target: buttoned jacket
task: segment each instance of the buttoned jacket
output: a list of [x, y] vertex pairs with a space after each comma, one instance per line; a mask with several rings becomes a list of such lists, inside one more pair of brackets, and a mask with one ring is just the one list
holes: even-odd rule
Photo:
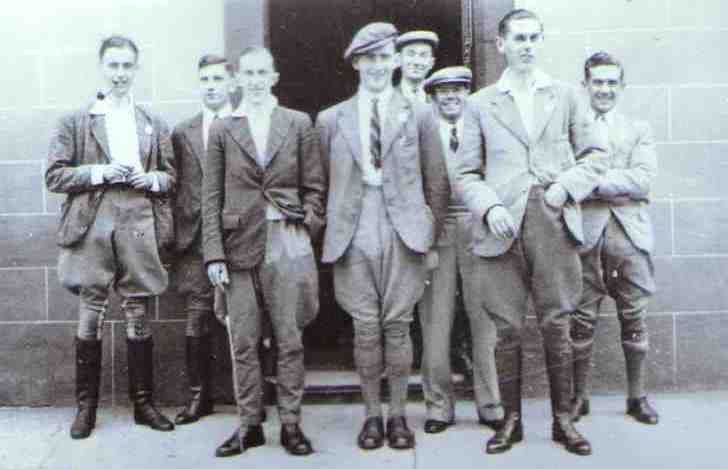
[[325, 183], [317, 139], [309, 116], [301, 112], [276, 105], [271, 115], [270, 128], [265, 151], [265, 165], [259, 164], [257, 151], [247, 117], [237, 113], [214, 122], [210, 127], [206, 160], [204, 165], [202, 195], [203, 250], [205, 262], [225, 261], [229, 268], [236, 270], [248, 269], [258, 265], [264, 260], [266, 241], [266, 213], [268, 204], [272, 204], [287, 220], [304, 224], [313, 240], [318, 236], [324, 222], [323, 202]]
[[175, 193], [174, 211], [175, 231], [175, 247], [178, 252], [182, 252], [189, 248], [196, 238], [201, 235], [202, 181], [203, 167], [206, 154], [204, 146], [202, 129], [203, 123], [203, 114], [200, 112], [195, 116], [180, 123], [175, 127], [172, 133], [172, 141], [175, 157], [175, 163], [177, 171], [177, 189]]
[[614, 197], [602, 199], [595, 193], [582, 203], [584, 230], [584, 249], [591, 249], [602, 235], [611, 215], [617, 219], [634, 245], [643, 251], [652, 252], [654, 243], [654, 236], [648, 208], [650, 187], [657, 173], [657, 156], [650, 126], [647, 122], [633, 120], [613, 110], [609, 120], [609, 135], [608, 168], [605, 174], [600, 178], [600, 183], [612, 185], [618, 194]]
[[[406, 246], [416, 253], [426, 253], [433, 244], [445, 218], [450, 196], [450, 189], [436, 121], [429, 106], [410, 102], [398, 92], [394, 92], [387, 109], [387, 114], [381, 128], [382, 186], [387, 213], [395, 231]], [[370, 156], [362, 154], [359, 124], [358, 99], [357, 95], [321, 112], [316, 120], [325, 170], [328, 178], [327, 225], [325, 232], [322, 261], [335, 262], [344, 254], [351, 242], [358, 224], [361, 212], [364, 187], [362, 175], [362, 159]]]

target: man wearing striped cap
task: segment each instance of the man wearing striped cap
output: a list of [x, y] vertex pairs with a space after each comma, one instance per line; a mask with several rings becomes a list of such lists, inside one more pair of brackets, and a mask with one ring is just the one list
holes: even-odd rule
[[435, 52], [439, 44], [439, 38], [437, 34], [431, 31], [418, 30], [408, 32], [399, 36], [396, 41], [396, 46], [401, 58], [401, 70], [402, 76], [398, 88], [404, 97], [410, 100], [415, 100], [423, 103], [427, 102], [427, 95], [424, 89], [425, 79], [434, 66], [435, 60]]
[[[486, 314], [474, 314], [478, 309], [473, 303], [473, 260], [469, 248], [471, 241], [472, 217], [462, 200], [453, 193], [445, 220], [443, 230], [436, 242], [434, 250], [438, 258], [438, 266], [430, 272], [430, 281], [421, 300], [418, 305], [423, 334], [423, 351], [422, 372], [424, 396], [427, 409], [427, 418], [424, 429], [428, 433], [440, 433], [454, 423], [454, 402], [451, 378], [450, 350], [451, 334], [455, 321], [457, 298], [461, 295], [468, 315], [473, 338], [474, 360], [474, 390], [479, 421], [494, 428], [502, 416], [494, 355], [497, 328]], [[450, 182], [454, 186], [460, 143], [463, 133], [463, 115], [472, 79], [472, 72], [467, 67], [457, 66], [444, 68], [434, 73], [425, 81], [424, 88], [433, 101], [434, 111], [438, 118], [438, 133], [445, 157]]]

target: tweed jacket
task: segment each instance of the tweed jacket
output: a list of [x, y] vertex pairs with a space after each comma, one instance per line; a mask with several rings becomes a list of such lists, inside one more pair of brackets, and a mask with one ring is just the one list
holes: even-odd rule
[[[65, 193], [66, 198], [62, 205], [60, 222], [57, 235], [57, 244], [62, 247], [69, 247], [81, 241], [95, 219], [100, 202], [108, 185], [104, 184], [96, 185], [91, 184], [91, 165], [110, 163], [110, 151], [103, 112], [99, 110], [103, 107], [97, 102], [61, 118], [52, 135], [45, 178], [48, 189], [52, 192]], [[147, 171], [155, 171], [159, 184], [159, 193], [146, 192], [154, 207], [157, 240], [160, 251], [167, 251], [174, 242], [173, 217], [169, 197], [174, 190], [176, 174], [169, 130], [164, 121], [138, 104], [135, 109], [141, 166]]]
[[[387, 210], [394, 229], [407, 247], [416, 253], [427, 253], [440, 231], [447, 212], [450, 195], [450, 187], [435, 118], [429, 106], [410, 102], [398, 92], [393, 92], [382, 129], [382, 187]], [[358, 99], [357, 95], [323, 111], [317, 117], [317, 127], [325, 170], [328, 180], [327, 225], [324, 237], [322, 261], [334, 262], [343, 255], [352, 241], [359, 219], [364, 188], [361, 163], [362, 158], [359, 126]]]
[[[581, 212], [579, 203], [593, 191], [606, 168], [602, 152], [588, 152], [582, 157], [582, 150], [593, 147], [601, 148], [605, 146], [595, 138], [582, 100], [577, 97], [576, 90], [562, 83], [551, 81], [549, 85], [537, 89], [534, 98], [534, 136], [528, 135], [513, 97], [495, 84], [481, 90], [471, 96], [466, 110], [457, 186], [466, 205], [479, 221], [474, 223], [473, 252], [481, 257], [492, 257], [504, 254], [519, 235], [531, 186], [538, 185], [547, 186], [555, 182], [561, 183], [570, 196], [563, 210], [563, 218], [568, 230], [578, 245], [584, 242]], [[495, 205], [501, 205], [508, 209], [518, 229], [516, 236], [506, 240], [498, 239], [489, 229], [483, 218]]]
[[175, 193], [174, 210], [175, 232], [175, 249], [179, 252], [183, 252], [201, 235], [202, 179], [204, 160], [206, 155], [202, 136], [203, 114], [200, 112], [195, 116], [180, 123], [175, 127], [172, 133], [172, 141], [175, 157], [175, 164], [177, 171], [177, 189]]
[[654, 238], [648, 208], [650, 186], [657, 174], [657, 156], [650, 126], [647, 122], [631, 120], [622, 114], [612, 110], [609, 122], [609, 148], [608, 169], [599, 182], [613, 185], [619, 194], [614, 198], [602, 199], [595, 193], [582, 203], [584, 230], [584, 249], [592, 248], [600, 238], [612, 214], [616, 217], [630, 239], [637, 248], [649, 253], [653, 250]]
[[316, 136], [309, 115], [277, 105], [272, 113], [264, 167], [257, 162], [257, 152], [247, 117], [234, 114], [212, 123], [209, 133], [207, 157], [204, 165], [202, 195], [203, 250], [205, 262], [226, 261], [229, 269], [238, 270], [248, 269], [260, 264], [264, 259], [266, 240], [266, 208], [270, 202], [289, 220], [302, 223], [308, 230], [312, 240], [318, 236], [324, 222], [323, 202], [325, 182]]

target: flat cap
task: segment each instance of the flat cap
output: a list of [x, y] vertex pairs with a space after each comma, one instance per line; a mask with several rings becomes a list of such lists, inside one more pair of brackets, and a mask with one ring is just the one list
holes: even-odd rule
[[437, 34], [431, 31], [421, 30], [407, 32], [399, 36], [396, 41], [397, 48], [399, 49], [408, 44], [416, 42], [424, 42], [430, 44], [433, 48], [437, 48], [439, 43], [439, 38]]
[[390, 41], [394, 41], [398, 34], [396, 27], [390, 23], [380, 22], [374, 22], [366, 25], [359, 30], [354, 36], [351, 43], [344, 53], [344, 59], [349, 60], [352, 56], [363, 54], [386, 45]]
[[439, 85], [455, 83], [456, 84], [470, 85], [472, 81], [472, 73], [469, 68], [462, 66], [452, 66], [443, 68], [435, 72], [425, 80], [424, 89], [429, 95], [433, 92], [433, 88]]

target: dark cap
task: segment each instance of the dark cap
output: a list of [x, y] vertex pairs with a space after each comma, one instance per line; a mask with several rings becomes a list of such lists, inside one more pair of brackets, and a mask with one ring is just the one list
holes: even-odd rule
[[397, 36], [398, 32], [395, 26], [389, 23], [379, 22], [370, 23], [361, 28], [354, 36], [351, 43], [344, 53], [344, 59], [348, 60], [354, 56], [366, 53], [384, 46], [391, 41], [392, 43]]

